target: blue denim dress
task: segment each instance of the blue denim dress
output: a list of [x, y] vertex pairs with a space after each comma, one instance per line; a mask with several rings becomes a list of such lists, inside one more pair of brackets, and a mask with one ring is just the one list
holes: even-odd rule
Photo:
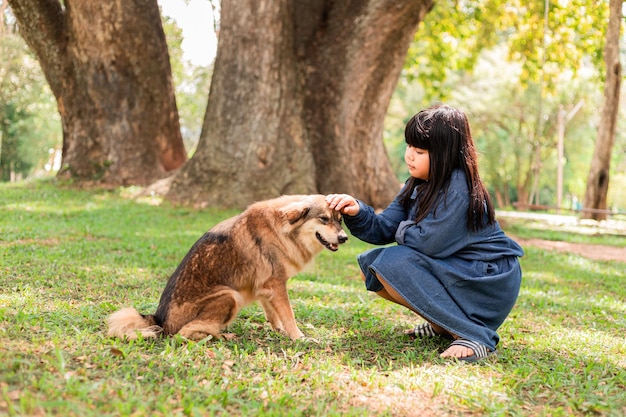
[[375, 275], [380, 276], [396, 290], [422, 317], [456, 335], [483, 344], [494, 352], [499, 341], [497, 330], [509, 314], [518, 297], [522, 275], [518, 257], [523, 256], [523, 249], [515, 242], [506, 236], [498, 224], [487, 226], [476, 232], [470, 230], [467, 225], [467, 212], [469, 204], [469, 195], [464, 173], [458, 170], [453, 172], [445, 197], [441, 198], [436, 209], [418, 223], [413, 222], [418, 200], [410, 211], [405, 210], [397, 198], [380, 214], [376, 214], [372, 208], [359, 201], [361, 211], [355, 216], [344, 216], [345, 224], [354, 236], [369, 243], [383, 245], [396, 242], [396, 245], [373, 249], [358, 255], [357, 260], [366, 278], [366, 286], [368, 290], [377, 292], [384, 288]]

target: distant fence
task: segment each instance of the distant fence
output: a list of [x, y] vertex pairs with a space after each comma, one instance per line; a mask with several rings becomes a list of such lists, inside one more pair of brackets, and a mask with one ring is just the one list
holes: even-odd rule
[[560, 212], [564, 211], [584, 214], [585, 213], [591, 213], [606, 214], [609, 216], [622, 215], [626, 215], [626, 211], [618, 210], [605, 209], [583, 208], [577, 209], [560, 207], [547, 205], [535, 204], [530, 204], [518, 202], [514, 202], [513, 205], [515, 209], [523, 211], [525, 210], [534, 211], [553, 211]]

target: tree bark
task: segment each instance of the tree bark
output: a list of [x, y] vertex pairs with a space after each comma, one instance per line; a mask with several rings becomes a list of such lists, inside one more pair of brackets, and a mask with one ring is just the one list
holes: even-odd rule
[[622, 0], [610, 0], [609, 6], [610, 10], [608, 30], [607, 30], [604, 54], [606, 69], [606, 76], [604, 92], [604, 104], [598, 129], [598, 133], [584, 197], [582, 218], [604, 220], [608, 217], [607, 208], [607, 200], [611, 157], [615, 136], [619, 106], [621, 79], [621, 66], [619, 58], [619, 40], [622, 15]]
[[385, 207], [399, 191], [400, 184], [391, 170], [382, 139], [384, 116], [403, 64], [405, 55], [419, 23], [430, 8], [431, 1], [378, 0], [335, 2], [322, 1], [288, 2], [272, 0], [223, 0], [221, 11], [221, 27], [211, 89], [202, 132], [196, 153], [177, 175], [167, 196], [172, 201], [192, 204], [242, 207], [253, 201], [290, 193], [349, 193], [377, 207]]
[[8, 0], [18, 22], [20, 33], [36, 54], [57, 101], [63, 129], [63, 155], [60, 176], [110, 185], [148, 184], [181, 166], [187, 159], [181, 136], [168, 53], [157, 3], [153, 0], [115, 0], [104, 2], [80, 0]]

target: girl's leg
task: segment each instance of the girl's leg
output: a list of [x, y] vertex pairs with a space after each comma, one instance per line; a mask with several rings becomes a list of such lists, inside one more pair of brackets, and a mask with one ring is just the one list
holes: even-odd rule
[[[383, 279], [377, 273], [376, 275], [379, 281], [380, 281], [384, 288], [376, 293], [379, 296], [387, 300], [403, 306], [409, 309], [418, 315], [420, 314], [413, 309], [411, 305], [407, 303], [405, 299]], [[437, 334], [449, 334], [446, 330], [422, 317], [424, 320], [428, 321]], [[364, 282], [366, 278], [365, 276], [361, 271], [361, 277]]]
[[[387, 300], [394, 302], [407, 308], [419, 315], [398, 292], [379, 275], [377, 274], [377, 278], [383, 286], [383, 290], [376, 292], [376, 294]], [[452, 345], [439, 356], [444, 357], [450, 357], [463, 358], [472, 356], [475, 352], [471, 349], [463, 346]], [[446, 330], [435, 324], [425, 319], [425, 320], [429, 322], [435, 331], [440, 334], [444, 334], [448, 333]], [[361, 273], [361, 277], [365, 282], [365, 277], [363, 273]], [[458, 339], [458, 336], [452, 334], [453, 339]]]

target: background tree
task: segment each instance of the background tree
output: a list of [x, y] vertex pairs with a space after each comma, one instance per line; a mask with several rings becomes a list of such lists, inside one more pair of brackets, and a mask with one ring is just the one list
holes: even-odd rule
[[197, 151], [175, 178], [167, 197], [173, 201], [242, 207], [252, 201], [285, 193], [348, 192], [380, 207], [386, 205], [399, 190], [399, 182], [392, 171], [381, 139], [385, 112], [403, 64], [403, 60], [418, 24], [432, 5], [430, 1], [373, 0], [358, 2], [283, 2], [267, 0], [243, 1], [224, 0], [222, 4], [219, 40], [207, 110]]
[[181, 137], [167, 48], [156, 0], [116, 0], [108, 2], [94, 2], [86, 0], [9, 0], [12, 11], [17, 19], [20, 33], [37, 56], [47, 80], [56, 98], [63, 128], [63, 160], [60, 175], [80, 180], [93, 180], [110, 185], [129, 184], [146, 184], [162, 177], [185, 162], [186, 156]]
[[[571, 109], [583, 98], [585, 104], [567, 127], [565, 178], [566, 192], [581, 198], [593, 146], [592, 138], [599, 123], [597, 95], [608, 11], [608, 3], [585, 0], [523, 2], [516, 0], [482, 0], [472, 1], [438, 0], [414, 38], [404, 69], [389, 106], [383, 105], [384, 97], [377, 102], [375, 90], [395, 83], [394, 77], [372, 82], [393, 61], [389, 54], [377, 56], [365, 45], [389, 45], [366, 31], [390, 33], [409, 21], [393, 26], [385, 8], [397, 5], [392, 1], [375, 1], [350, 9], [345, 5], [322, 6], [322, 2], [268, 7], [269, 2], [236, 3], [241, 10], [249, 8], [259, 24], [232, 26], [229, 44], [245, 57], [226, 52], [229, 63], [213, 86], [211, 106], [203, 110], [211, 68], [193, 68], [182, 62], [180, 29], [164, 18], [183, 136], [189, 150], [197, 143], [199, 121], [204, 117], [203, 141], [196, 166], [177, 179], [174, 187], [187, 196], [170, 194], [170, 199], [194, 203], [240, 205], [269, 195], [303, 189], [318, 191], [320, 184], [339, 181], [381, 183], [353, 193], [366, 200], [373, 194], [383, 202], [382, 190], [393, 196], [395, 187], [407, 177], [402, 157], [404, 145], [403, 129], [407, 119], [419, 109], [441, 99], [463, 107], [470, 116], [476, 141], [483, 152], [482, 172], [501, 206], [516, 200], [554, 205], [556, 160], [555, 144], [558, 109]], [[14, 138], [32, 146], [17, 146], [22, 151], [41, 148], [34, 140], [42, 136], [39, 124], [43, 119], [33, 104], [39, 100], [33, 96], [10, 111], [11, 117], [20, 117], [21, 122], [5, 122]], [[611, 184], [623, 180], [624, 153], [612, 152]], [[375, 123], [369, 120], [384, 107], [386, 111], [382, 131], [385, 147], [381, 146]], [[620, 204], [619, 194], [616, 183], [609, 188], [611, 204]], [[75, 15], [78, 7], [71, 1], [62, 13]], [[616, 143], [621, 150], [626, 140], [618, 127]], [[35, 84], [28, 82], [28, 88], [12, 88], [25, 97]], [[389, 28], [363, 24], [369, 20], [384, 21]], [[321, 20], [291, 16], [310, 11]], [[386, 149], [390, 157], [393, 176], [385, 175], [387, 161]], [[109, 13], [94, 18], [97, 22], [111, 20]], [[199, 172], [200, 184], [187, 188]], [[111, 124], [126, 123], [123, 117], [111, 119]], [[262, 7], [267, 14], [259, 17], [255, 7]], [[345, 184], [326, 188], [346, 190]], [[1, 81], [15, 80], [15, 72]], [[339, 71], [333, 65], [352, 68]], [[19, 166], [33, 165], [25, 159]], [[359, 159], [342, 162], [358, 154]], [[153, 65], [145, 60], [136, 65]], [[144, 10], [127, 8], [128, 13]], [[273, 33], [261, 34], [266, 27]], [[1, 95], [8, 97], [5, 86]], [[0, 66], [6, 68], [4, 56]], [[362, 186], [346, 184], [356, 189]]]
[[610, 0], [610, 14], [604, 52], [606, 71], [606, 77], [604, 91], [604, 105], [602, 111], [595, 148], [587, 183], [587, 187], [583, 204], [584, 208], [594, 210], [583, 212], [583, 217], [602, 220], [607, 218], [607, 213], [602, 211], [607, 209], [607, 199], [609, 182], [611, 155], [614, 143], [619, 106], [621, 79], [621, 66], [619, 52], [619, 43], [622, 15], [622, 0]]

